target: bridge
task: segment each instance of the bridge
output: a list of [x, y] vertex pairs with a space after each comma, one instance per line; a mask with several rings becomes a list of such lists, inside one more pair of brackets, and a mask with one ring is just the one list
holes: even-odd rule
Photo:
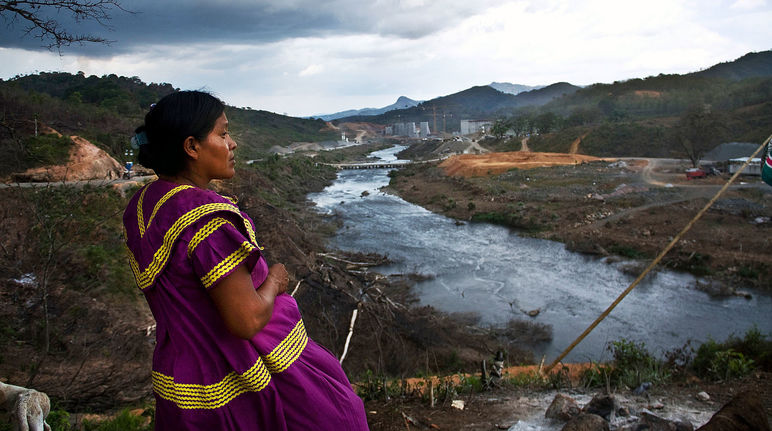
[[339, 170], [356, 169], [389, 169], [398, 168], [414, 164], [420, 164], [436, 162], [446, 159], [447, 157], [422, 161], [415, 161], [403, 160], [392, 162], [373, 162], [351, 163], [326, 163], [326, 165], [334, 167]]
[[403, 161], [399, 162], [383, 162], [361, 163], [349, 163], [327, 164], [334, 167], [339, 170], [358, 169], [388, 169], [397, 168], [409, 165], [415, 162]]

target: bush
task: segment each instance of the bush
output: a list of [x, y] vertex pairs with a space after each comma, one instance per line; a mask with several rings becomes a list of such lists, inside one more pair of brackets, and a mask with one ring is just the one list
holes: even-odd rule
[[692, 366], [693, 370], [699, 377], [722, 380], [746, 376], [758, 366], [769, 370], [772, 354], [772, 342], [755, 327], [746, 332], [743, 338], [732, 336], [721, 344], [711, 339], [698, 348]]
[[608, 349], [612, 351], [614, 362], [614, 367], [610, 377], [613, 384], [626, 386], [630, 388], [634, 388], [645, 382], [650, 382], [654, 383], [668, 380], [670, 376], [661, 363], [651, 355], [646, 348], [644, 343], [637, 343], [624, 339], [610, 343]]

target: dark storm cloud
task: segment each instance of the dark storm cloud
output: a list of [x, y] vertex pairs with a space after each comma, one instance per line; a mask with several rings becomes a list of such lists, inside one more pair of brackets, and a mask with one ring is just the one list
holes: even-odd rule
[[[315, 8], [301, 11], [275, 8], [246, 1], [241, 2], [166, 0], [121, 1], [122, 6], [130, 12], [113, 9], [109, 12], [111, 19], [105, 22], [105, 26], [93, 21], [74, 22], [73, 17], [63, 12], [49, 11], [48, 16], [60, 22], [62, 27], [74, 34], [91, 34], [113, 41], [109, 46], [94, 44], [66, 47], [65, 51], [96, 55], [140, 50], [142, 45], [159, 45], [204, 42], [238, 43], [251, 42], [258, 43], [276, 41], [287, 37], [310, 36], [332, 31], [340, 26], [336, 17], [321, 9]], [[36, 49], [51, 42], [35, 38], [36, 30], [26, 35], [27, 23], [17, 18], [12, 19], [4, 14], [0, 32], [0, 46]]]
[[[111, 19], [103, 25], [93, 21], [76, 22], [68, 13], [48, 10], [48, 15], [73, 34], [91, 34], [112, 41], [111, 45], [89, 44], [64, 47], [67, 52], [94, 56], [115, 54], [141, 50], [143, 46], [154, 45], [190, 44], [204, 42], [250, 44], [260, 44], [290, 38], [369, 33], [411, 39], [416, 39], [453, 25], [471, 14], [483, 9], [489, 0], [474, 2], [451, 0], [429, 2], [422, 0], [393, 0], [368, 2], [360, 0], [337, 0], [324, 2], [309, 0], [262, 1], [246, 0], [231, 1], [219, 0], [200, 1], [172, 0], [121, 0], [121, 6], [130, 12], [113, 9], [109, 12]], [[5, 13], [0, 21], [0, 46], [30, 49], [42, 49], [51, 42], [34, 38], [35, 32], [25, 35], [28, 24]]]
[[[90, 55], [113, 55], [119, 53], [141, 50], [143, 46], [209, 42], [220, 43], [259, 44], [290, 38], [347, 34], [368, 33], [412, 39], [419, 38], [444, 28], [485, 7], [483, 2], [472, 2], [452, 0], [441, 2], [408, 1], [402, 0], [367, 2], [359, 0], [339, 0], [323, 2], [307, 0], [276, 2], [246, 0], [234, 1], [138, 0], [129, 2], [124, 0], [120, 4], [130, 12], [114, 9], [109, 12], [111, 19], [103, 26], [94, 21], [76, 22], [65, 12], [48, 11], [50, 17], [60, 22], [62, 27], [74, 34], [91, 34], [113, 41], [109, 46], [97, 44], [75, 45], [64, 48], [67, 52]], [[7, 16], [6, 12], [0, 25], [0, 46], [37, 49], [50, 43], [33, 37], [36, 33], [24, 35], [27, 25], [24, 21]]]

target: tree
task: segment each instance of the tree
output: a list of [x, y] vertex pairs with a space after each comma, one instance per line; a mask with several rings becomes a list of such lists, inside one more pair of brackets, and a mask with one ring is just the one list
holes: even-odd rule
[[503, 119], [497, 119], [494, 123], [491, 129], [491, 132], [497, 140], [501, 140], [503, 137], [511, 127], [510, 123]]
[[109, 44], [108, 40], [92, 34], [75, 34], [64, 28], [58, 20], [50, 17], [68, 11], [76, 22], [89, 21], [94, 21], [106, 27], [106, 21], [110, 20], [109, 10], [116, 8], [125, 11], [117, 0], [0, 0], [0, 15], [8, 21], [20, 20], [27, 25], [25, 35], [31, 35], [46, 43], [49, 49], [55, 48], [60, 49], [73, 43], [82, 44], [86, 42]]
[[689, 110], [682, 116], [675, 128], [675, 139], [686, 155], [692, 163], [693, 167], [697, 167], [704, 154], [720, 144], [725, 137], [727, 132], [725, 123], [719, 115], [712, 111], [710, 105], [704, 105]]

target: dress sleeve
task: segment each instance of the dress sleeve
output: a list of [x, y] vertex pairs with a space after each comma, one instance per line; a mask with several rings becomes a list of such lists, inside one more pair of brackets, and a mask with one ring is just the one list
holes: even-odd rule
[[259, 248], [249, 240], [248, 234], [244, 232], [244, 221], [231, 214], [221, 213], [215, 213], [198, 221], [192, 228], [194, 232], [187, 246], [187, 253], [195, 273], [199, 278], [206, 289], [212, 288], [221, 280], [231, 273], [240, 265], [245, 265], [250, 272], [261, 256]]

